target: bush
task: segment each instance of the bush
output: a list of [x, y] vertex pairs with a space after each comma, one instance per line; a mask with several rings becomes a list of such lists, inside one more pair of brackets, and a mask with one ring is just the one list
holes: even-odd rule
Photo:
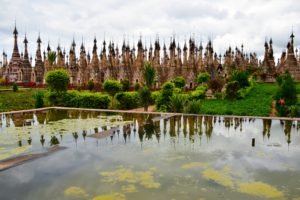
[[44, 99], [44, 93], [40, 91], [39, 91], [34, 94], [35, 104], [35, 108], [40, 108], [44, 107], [44, 102], [43, 97]]
[[200, 114], [201, 112], [201, 103], [198, 99], [198, 101], [194, 100], [192, 101], [190, 101], [187, 106], [186, 109], [186, 113], [195, 114]]
[[174, 94], [170, 99], [169, 111], [177, 113], [179, 113], [183, 112], [185, 104], [186, 104], [187, 100], [187, 96], [183, 94]]
[[190, 96], [190, 100], [194, 100], [205, 99], [206, 94], [206, 90], [194, 90], [196, 91], [192, 91]]
[[59, 93], [67, 91], [70, 81], [68, 73], [64, 70], [62, 69], [57, 70], [49, 71], [46, 76], [46, 82], [50, 91], [55, 91], [53, 92]]
[[298, 109], [296, 105], [297, 103], [297, 92], [295, 83], [293, 79], [288, 72], [276, 78], [279, 87], [275, 96], [276, 102], [276, 109], [279, 116], [286, 116], [297, 115]]
[[87, 84], [88, 90], [92, 91], [94, 89], [95, 85], [93, 80], [89, 80]]
[[213, 93], [217, 92], [221, 92], [222, 88], [223, 88], [225, 83], [223, 79], [221, 78], [213, 78], [215, 79], [211, 79], [208, 83], [208, 87], [212, 90]]
[[117, 93], [115, 97], [118, 102], [119, 102], [118, 107], [120, 109], [131, 109], [136, 108], [140, 106], [140, 97], [138, 92], [119, 92], [121, 93]]
[[18, 90], [18, 85], [14, 82], [12, 86], [12, 88], [13, 92], [17, 92]]
[[250, 84], [248, 79], [249, 77], [248, 73], [245, 71], [240, 71], [236, 70], [236, 72], [235, 70], [231, 76], [230, 75], [229, 82], [237, 81], [239, 83], [239, 87], [242, 88], [248, 87]]
[[110, 106], [111, 99], [108, 95], [99, 93], [99, 92], [94, 93], [88, 92], [69, 91], [61, 95], [56, 94], [58, 93], [50, 92], [47, 96], [48, 100], [50, 101], [51, 105], [60, 106], [72, 107], [89, 108], [106, 109]]
[[216, 92], [214, 95], [216, 99], [223, 99], [225, 97], [225, 93], [221, 92]]
[[238, 95], [237, 93], [240, 88], [240, 86], [238, 82], [236, 81], [231, 81], [233, 82], [229, 82], [226, 87], [226, 96], [224, 96], [228, 99], [235, 99], [239, 96]]
[[148, 111], [148, 107], [151, 101], [151, 93], [150, 89], [146, 86], [145, 86], [139, 90], [139, 94], [141, 102], [142, 106], [143, 104], [144, 110], [144, 111]]
[[114, 96], [116, 93], [121, 91], [122, 89], [122, 84], [115, 80], [106, 80], [103, 85], [103, 89], [112, 96]]
[[250, 85], [248, 87], [239, 89], [237, 93], [237, 97], [240, 99], [244, 99], [251, 91], [254, 87], [256, 83], [254, 79], [251, 78], [249, 82]]
[[168, 99], [172, 96], [175, 88], [175, 85], [171, 82], [167, 81], [169, 82], [165, 82], [162, 86], [162, 94], [163, 98], [167, 100]]
[[202, 73], [198, 74], [197, 79], [198, 84], [201, 84], [206, 82], [209, 81], [210, 77], [210, 75], [206, 72], [204, 73]]
[[130, 81], [128, 79], [125, 79], [121, 80], [121, 82], [123, 91], [129, 91], [130, 87]]
[[140, 89], [140, 85], [137, 81], [134, 86], [135, 91], [138, 91]]
[[171, 81], [174, 83], [174, 84], [176, 88], [180, 88], [181, 89], [185, 87], [186, 83], [185, 79], [183, 79], [185, 78], [181, 76], [177, 76], [176, 78]]

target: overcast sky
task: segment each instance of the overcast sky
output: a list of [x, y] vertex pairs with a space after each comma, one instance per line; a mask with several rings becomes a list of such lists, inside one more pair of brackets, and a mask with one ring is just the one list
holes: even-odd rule
[[256, 51], [259, 55], [263, 55], [265, 38], [273, 37], [274, 47], [274, 52], [277, 58], [285, 48], [292, 30], [293, 29], [296, 36], [295, 40], [297, 46], [300, 35], [300, 0], [294, 0], [194, 0], [190, 1], [176, 0], [71, 0], [53, 0], [49, 1], [43, 0], [0, 0], [0, 50], [4, 49], [10, 58], [13, 46], [13, 40], [12, 35], [15, 18], [19, 34], [19, 50], [23, 50], [23, 40], [26, 32], [29, 42], [29, 52], [34, 58], [37, 37], [40, 32], [44, 50], [49, 40], [52, 49], [57, 47], [58, 41], [68, 52], [74, 35], [77, 45], [77, 54], [83, 37], [87, 49], [91, 51], [94, 37], [98, 39], [99, 48], [105, 35], [107, 41], [112, 39], [121, 46], [124, 37], [130, 41], [130, 45], [138, 40], [140, 34], [147, 43], [154, 40], [158, 33], [161, 41], [169, 43], [170, 37], [174, 35], [182, 43], [192, 35], [198, 44], [203, 40], [204, 44], [211, 37], [216, 52], [223, 54], [229, 45], [234, 46], [240, 46], [242, 42], [246, 51]]

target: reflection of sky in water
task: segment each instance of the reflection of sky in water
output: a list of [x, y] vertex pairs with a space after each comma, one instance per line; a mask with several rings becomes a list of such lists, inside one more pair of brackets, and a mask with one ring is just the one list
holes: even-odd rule
[[[60, 124], [73, 124], [71, 128], [72, 132], [64, 131], [63, 136], [56, 134], [62, 146], [67, 146], [67, 149], [4, 171], [0, 172], [0, 192], [4, 199], [62, 199], [74, 199], [65, 195], [64, 191], [72, 185], [82, 189], [88, 194], [90, 199], [95, 196], [121, 192], [128, 199], [198, 199], [202, 198], [213, 199], [225, 198], [230, 199], [263, 199], [268, 196], [257, 196], [240, 192], [238, 188], [240, 183], [249, 183], [260, 182], [268, 184], [284, 194], [283, 198], [291, 199], [300, 196], [300, 156], [299, 133], [295, 127], [291, 127], [290, 141], [288, 145], [288, 136], [284, 132], [284, 127], [278, 120], [272, 121], [270, 133], [263, 136], [263, 121], [258, 119], [254, 121], [245, 120], [235, 127], [235, 121], [231, 119], [229, 127], [225, 127], [226, 120], [220, 119], [202, 119], [202, 126], [199, 118], [191, 117], [174, 117], [170, 119], [158, 120], [149, 126], [145, 125], [147, 116], [143, 115], [137, 115], [121, 114], [120, 119], [134, 123], [128, 126], [121, 126], [114, 136], [101, 139], [96, 139], [88, 137], [84, 138], [82, 134], [84, 129], [89, 135], [95, 133], [95, 127], [99, 131], [109, 129], [117, 125], [114, 122], [116, 118], [102, 114], [102, 120], [100, 124], [92, 124], [94, 118], [100, 120], [98, 112], [90, 115], [84, 113], [67, 113], [55, 113], [55, 117], [48, 113], [44, 113], [42, 117], [38, 115], [39, 124], [35, 122], [29, 134], [32, 138], [32, 148], [30, 152], [43, 152], [49, 145], [51, 134], [45, 135], [45, 142], [43, 148], [40, 139], [40, 130], [33, 127], [41, 127], [45, 121]], [[157, 189], [143, 187], [143, 184], [132, 183], [137, 192], [131, 193], [124, 192], [124, 188], [130, 188], [126, 182], [119, 182], [115, 184], [104, 183], [100, 172], [113, 172], [119, 169], [127, 172], [148, 173], [150, 169], [156, 169], [153, 173], [153, 180], [161, 184]], [[206, 169], [224, 175], [207, 180], [202, 174]], [[231, 178], [235, 187], [231, 188], [222, 185], [222, 179]], [[24, 118], [12, 116], [15, 126], [19, 126]], [[14, 143], [6, 146], [0, 143], [0, 147], [12, 148], [18, 145], [16, 138]], [[11, 134], [3, 126], [0, 131], [0, 135]], [[83, 122], [76, 124], [76, 120], [63, 120], [63, 118], [78, 119], [79, 115]], [[25, 145], [28, 136], [22, 136], [22, 144]], [[85, 130], [87, 122], [93, 125], [89, 130]], [[78, 138], [76, 143], [73, 131], [77, 130]], [[255, 147], [250, 146], [253, 137], [256, 142]], [[183, 169], [182, 165], [191, 166], [190, 169]], [[227, 167], [230, 172], [224, 172]]]

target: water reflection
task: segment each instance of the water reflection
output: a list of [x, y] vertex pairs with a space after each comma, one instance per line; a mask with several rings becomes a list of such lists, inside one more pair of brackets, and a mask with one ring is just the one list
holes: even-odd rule
[[[272, 127], [273, 121], [269, 119], [256, 120], [252, 118], [220, 117], [214, 116], [193, 116], [177, 115], [173, 116], [159, 115], [133, 114], [125, 113], [116, 115], [112, 114], [93, 112], [70, 110], [50, 110], [31, 113], [5, 115], [1, 115], [1, 126], [0, 133], [17, 133], [17, 139], [15, 144], [20, 147], [24, 144], [23, 137], [28, 145], [32, 145], [33, 139], [32, 134], [38, 133], [41, 146], [43, 147], [47, 144], [54, 145], [61, 143], [65, 134], [70, 133], [75, 143], [82, 138], [84, 142], [87, 136], [96, 133], [109, 130], [116, 127], [115, 133], [111, 135], [111, 141], [120, 140], [120, 136], [126, 144], [131, 137], [138, 137], [141, 143], [146, 140], [155, 140], [159, 143], [162, 136], [164, 137], [168, 136], [175, 141], [182, 137], [189, 140], [192, 144], [198, 141], [201, 143], [203, 136], [208, 141], [212, 140], [214, 134], [222, 128], [222, 132], [243, 132], [243, 128], [249, 124], [262, 124], [262, 138], [270, 140], [272, 132]], [[299, 130], [300, 123], [296, 121], [281, 121], [280, 122], [282, 132], [285, 136], [288, 145], [292, 143], [291, 132]], [[104, 123], [100, 120], [87, 127], [87, 121], [93, 119], [105, 119], [105, 116], [111, 117], [109, 123]], [[132, 125], [118, 125], [118, 122], [132, 121]], [[69, 123], [65, 120], [72, 120], [76, 120]], [[14, 126], [17, 130], [13, 130]], [[79, 135], [83, 135], [80, 139]], [[28, 124], [29, 121], [33, 123]]]

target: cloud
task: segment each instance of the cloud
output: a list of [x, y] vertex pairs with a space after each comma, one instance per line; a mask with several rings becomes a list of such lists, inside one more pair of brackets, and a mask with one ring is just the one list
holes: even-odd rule
[[107, 1], [101, 0], [55, 0], [51, 1], [39, 0], [24, 1], [20, 0], [0, 0], [2, 8], [0, 12], [0, 50], [4, 48], [10, 57], [13, 47], [12, 32], [16, 18], [19, 35], [19, 47], [23, 48], [22, 42], [26, 32], [29, 42], [29, 51], [31, 55], [35, 55], [37, 37], [40, 31], [43, 43], [42, 48], [45, 49], [49, 40], [53, 49], [59, 43], [68, 51], [74, 35], [77, 45], [77, 54], [83, 37], [87, 49], [92, 50], [93, 39], [96, 35], [99, 48], [105, 35], [106, 40], [115, 40], [120, 46], [124, 38], [132, 43], [134, 39], [135, 43], [141, 34], [148, 43], [159, 34], [162, 42], [168, 43], [171, 36], [175, 35], [182, 47], [185, 39], [193, 35], [199, 44], [201, 40], [206, 41], [211, 38], [214, 44], [214, 49], [223, 54], [230, 44], [232, 47], [239, 46], [243, 43], [246, 51], [250, 52], [254, 51], [263, 56], [265, 38], [273, 37], [274, 47], [274, 52], [278, 55], [285, 49], [292, 27], [295, 33], [297, 46], [297, 37], [300, 32], [299, 10], [300, 4], [297, 0], [246, 0], [242, 1], [230, 0], [198, 0], [192, 1], [168, 0], [130, 0], [126, 1], [120, 0]]

